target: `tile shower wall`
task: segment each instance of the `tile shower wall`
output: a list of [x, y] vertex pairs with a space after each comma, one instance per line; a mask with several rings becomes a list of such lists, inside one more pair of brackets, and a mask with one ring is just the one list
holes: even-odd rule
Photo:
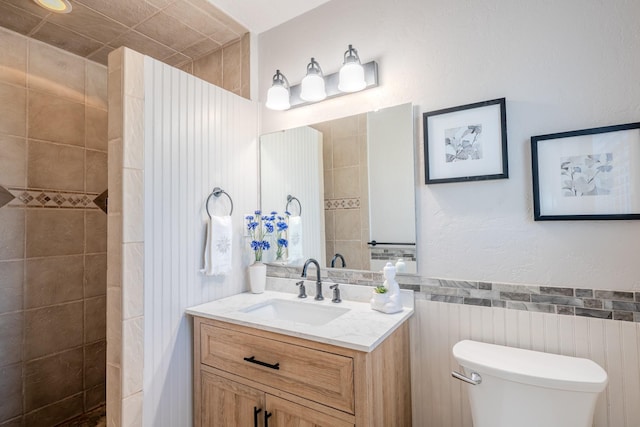
[[106, 217], [102, 194], [107, 188], [107, 125], [106, 68], [102, 66], [4, 29], [0, 28], [0, 425], [51, 426], [103, 404], [105, 400]]
[[336, 252], [345, 255], [348, 268], [369, 270], [369, 252], [367, 244], [369, 233], [368, 200], [367, 135], [367, 120], [366, 113], [354, 116], [310, 125], [323, 133], [323, 151], [325, 202], [326, 257], [328, 264]]
[[[109, 215], [109, 248], [108, 300], [107, 409], [108, 425], [137, 426], [187, 426], [192, 424], [192, 361], [190, 319], [183, 313], [186, 307], [245, 291], [244, 270], [249, 258], [243, 258], [242, 215], [257, 207], [257, 105], [169, 66], [127, 49], [119, 49], [111, 54], [109, 70], [109, 181], [112, 191]], [[224, 188], [234, 200], [233, 272], [227, 276], [204, 277], [201, 273], [205, 217], [204, 203], [215, 185]], [[210, 201], [211, 213], [225, 215], [230, 207], [225, 198]]]

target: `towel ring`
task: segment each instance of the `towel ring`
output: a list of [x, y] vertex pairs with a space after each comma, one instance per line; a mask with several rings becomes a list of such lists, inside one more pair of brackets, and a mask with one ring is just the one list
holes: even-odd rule
[[219, 187], [215, 187], [210, 195], [209, 195], [205, 204], [206, 210], [209, 217], [210, 218], [212, 218], [212, 216], [209, 209], [209, 203], [211, 199], [211, 198], [215, 196], [217, 198], [224, 194], [227, 196], [230, 202], [231, 206], [229, 215], [233, 214], [233, 201], [229, 194], [225, 191]]
[[292, 201], [296, 201], [297, 202], [299, 207], [299, 211], [298, 215], [301, 216], [301, 204], [298, 198], [295, 197], [291, 195], [288, 195], [287, 198], [287, 203], [285, 209], [285, 211], [289, 211], [289, 206]]

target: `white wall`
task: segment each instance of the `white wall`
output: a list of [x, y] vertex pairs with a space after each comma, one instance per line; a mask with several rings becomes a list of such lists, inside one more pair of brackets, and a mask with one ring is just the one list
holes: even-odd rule
[[640, 28], [636, 23], [640, 12], [640, 1], [567, 0], [563, 1], [495, 0], [478, 2], [465, 0], [334, 0], [259, 36], [259, 99], [264, 102], [275, 68], [282, 70], [293, 85], [300, 82], [310, 56], [316, 57], [327, 74], [337, 71], [349, 42], [359, 50], [363, 62], [377, 60], [380, 68], [379, 88], [280, 113], [263, 109], [262, 133], [328, 120], [411, 101], [423, 112], [506, 96], [510, 178], [505, 180], [424, 186], [422, 118], [416, 116], [418, 161], [418, 259], [422, 276], [604, 289], [640, 289], [640, 264], [636, 260], [640, 227], [639, 221], [533, 222], [529, 137], [534, 135], [640, 121]]

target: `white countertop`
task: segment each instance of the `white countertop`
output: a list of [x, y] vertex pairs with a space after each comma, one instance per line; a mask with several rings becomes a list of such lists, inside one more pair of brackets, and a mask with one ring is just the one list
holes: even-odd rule
[[[312, 296], [300, 300], [295, 293], [268, 290], [260, 294], [244, 293], [192, 307], [186, 309], [186, 313], [195, 316], [218, 320], [269, 331], [366, 352], [370, 352], [407, 319], [413, 314], [413, 296], [411, 291], [402, 290], [405, 307], [401, 313], [387, 314], [372, 310], [369, 303], [343, 300], [340, 304], [332, 303], [330, 298], [316, 302]], [[259, 319], [249, 313], [239, 311], [245, 308], [271, 299], [278, 299], [294, 301], [303, 304], [331, 306], [350, 309], [349, 311], [325, 324], [317, 326], [296, 322], [276, 319], [268, 320]], [[365, 292], [370, 295], [372, 288], [359, 286], [365, 290], [354, 290], [351, 285], [339, 285], [349, 293], [360, 293]], [[294, 290], [296, 285], [291, 285]]]

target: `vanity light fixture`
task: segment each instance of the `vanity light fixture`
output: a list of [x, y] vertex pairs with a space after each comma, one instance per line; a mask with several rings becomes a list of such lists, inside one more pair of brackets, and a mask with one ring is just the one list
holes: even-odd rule
[[361, 64], [357, 50], [352, 47], [352, 45], [348, 45], [348, 49], [344, 54], [344, 61], [339, 73], [339, 80], [338, 89], [343, 92], [356, 92], [364, 89], [367, 85], [365, 78], [364, 68]]
[[51, 12], [60, 13], [69, 13], [72, 9], [72, 5], [66, 0], [34, 0], [35, 3]]
[[298, 85], [290, 86], [286, 78], [277, 70], [272, 81], [272, 85], [267, 94], [266, 107], [273, 110], [283, 110], [307, 105], [324, 100], [379, 86], [378, 85], [378, 65], [374, 60], [362, 65], [356, 49], [350, 44], [344, 55], [344, 62], [340, 71], [325, 76], [318, 62], [313, 57], [307, 67], [307, 74]]
[[266, 107], [270, 109], [280, 111], [290, 109], [290, 88], [289, 83], [285, 76], [277, 69], [272, 79], [272, 86], [268, 91], [267, 96]]
[[305, 101], [314, 102], [320, 101], [325, 99], [327, 95], [325, 89], [325, 82], [322, 70], [317, 61], [312, 57], [310, 62], [307, 66], [307, 74], [302, 80], [301, 85], [300, 98]]

